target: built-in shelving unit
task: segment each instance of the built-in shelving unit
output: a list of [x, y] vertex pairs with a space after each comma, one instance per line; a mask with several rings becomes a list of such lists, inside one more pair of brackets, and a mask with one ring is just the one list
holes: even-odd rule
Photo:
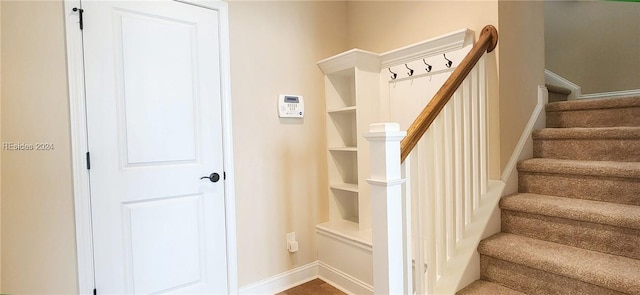
[[[325, 89], [327, 116], [328, 172], [329, 186], [330, 222], [325, 224], [325, 227], [344, 227], [343, 233], [352, 232], [354, 227], [360, 230], [366, 230], [370, 228], [369, 190], [365, 180], [368, 175], [368, 145], [364, 139], [363, 134], [368, 131], [368, 126], [378, 118], [379, 112], [379, 82], [380, 62], [378, 54], [356, 49], [354, 49], [319, 62], [320, 67], [325, 75]], [[341, 228], [333, 228], [339, 233]]]
[[325, 94], [327, 115], [326, 124], [329, 191], [329, 220], [316, 226], [318, 246], [319, 274], [323, 277], [340, 285], [357, 294], [373, 294], [373, 273], [370, 189], [366, 180], [370, 175], [369, 145], [363, 135], [368, 132], [370, 124], [379, 121], [380, 106], [380, 59], [378, 54], [354, 49], [324, 60], [318, 63], [325, 76]]

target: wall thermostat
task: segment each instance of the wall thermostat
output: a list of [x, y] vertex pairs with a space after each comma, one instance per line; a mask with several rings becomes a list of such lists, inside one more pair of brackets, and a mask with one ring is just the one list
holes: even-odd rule
[[278, 104], [278, 111], [279, 117], [290, 118], [302, 118], [304, 115], [304, 101], [302, 96], [298, 95], [279, 95]]

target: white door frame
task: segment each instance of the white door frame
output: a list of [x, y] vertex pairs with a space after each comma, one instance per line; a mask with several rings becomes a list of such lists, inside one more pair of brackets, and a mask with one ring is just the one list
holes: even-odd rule
[[[72, 157], [73, 186], [75, 210], [79, 294], [92, 294], [94, 287], [94, 269], [89, 176], [86, 164], [86, 154], [88, 150], [85, 99], [84, 66], [82, 47], [82, 36], [78, 23], [79, 15], [71, 10], [75, 7], [80, 7], [80, 0], [64, 0], [64, 7], [69, 88], [70, 122]], [[220, 54], [222, 119], [223, 163], [224, 170], [227, 176], [224, 185], [226, 236], [228, 289], [230, 294], [238, 293], [237, 269], [236, 224], [232, 135], [230, 71], [228, 7], [226, 2], [215, 0], [174, 0], [218, 11], [220, 24], [219, 30], [220, 44]]]

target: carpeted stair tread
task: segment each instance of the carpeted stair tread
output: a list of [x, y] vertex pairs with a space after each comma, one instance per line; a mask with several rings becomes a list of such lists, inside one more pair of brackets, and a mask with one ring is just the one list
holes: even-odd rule
[[640, 96], [633, 97], [606, 99], [576, 100], [551, 102], [546, 105], [546, 119], [547, 127], [604, 127], [627, 126], [640, 126]]
[[603, 224], [625, 228], [640, 229], [640, 206], [595, 201], [525, 193], [521, 193], [503, 197], [500, 202], [500, 208], [506, 210], [516, 211], [588, 222]]
[[563, 87], [551, 84], [545, 84], [546, 89], [547, 87], [548, 92], [551, 92], [564, 95], [569, 95], [573, 92], [570, 89]]
[[640, 127], [603, 127], [601, 128], [548, 128], [537, 130], [532, 133], [534, 152], [534, 158], [547, 158], [577, 160], [598, 161], [640, 162]]
[[558, 139], [600, 139], [598, 140], [607, 139], [640, 139], [640, 127], [602, 127], [600, 128], [547, 128], [533, 131], [532, 135], [533, 139], [545, 139], [549, 140]]
[[567, 111], [590, 110], [600, 109], [623, 108], [636, 107], [640, 107], [640, 96], [610, 99], [598, 99], [578, 100], [555, 102], [549, 103], [545, 106], [546, 112]]
[[481, 280], [477, 280], [455, 294], [460, 295], [514, 295], [525, 295], [525, 293], [520, 292], [500, 285], [492, 282]]
[[479, 245], [481, 279], [462, 290], [460, 294], [502, 294], [490, 288], [499, 287], [511, 291], [529, 294], [640, 294], [640, 96], [621, 98], [563, 101], [552, 102], [551, 98], [564, 100], [571, 92], [548, 84], [550, 102], [545, 106], [547, 128], [532, 132], [534, 158], [517, 163], [519, 193], [500, 199], [502, 232], [481, 241]]
[[482, 241], [478, 248], [479, 254], [487, 256], [551, 273], [625, 293], [638, 294], [640, 287], [640, 260], [602, 253], [516, 235], [504, 233], [499, 233]]
[[545, 85], [548, 91], [548, 102], [553, 102], [566, 101], [568, 100], [568, 96], [573, 92], [569, 89], [563, 87], [550, 84], [547, 84]]
[[520, 161], [517, 166], [519, 172], [525, 172], [555, 174], [564, 174], [590, 176], [603, 177], [632, 178], [640, 178], [640, 162], [595, 161], [573, 160], [537, 158]]

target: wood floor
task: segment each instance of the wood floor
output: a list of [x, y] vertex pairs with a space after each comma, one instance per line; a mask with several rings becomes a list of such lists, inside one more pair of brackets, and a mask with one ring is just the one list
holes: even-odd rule
[[314, 279], [314, 280], [287, 290], [276, 295], [280, 295], [332, 295], [345, 295], [347, 294], [339, 290], [325, 282], [319, 279]]

